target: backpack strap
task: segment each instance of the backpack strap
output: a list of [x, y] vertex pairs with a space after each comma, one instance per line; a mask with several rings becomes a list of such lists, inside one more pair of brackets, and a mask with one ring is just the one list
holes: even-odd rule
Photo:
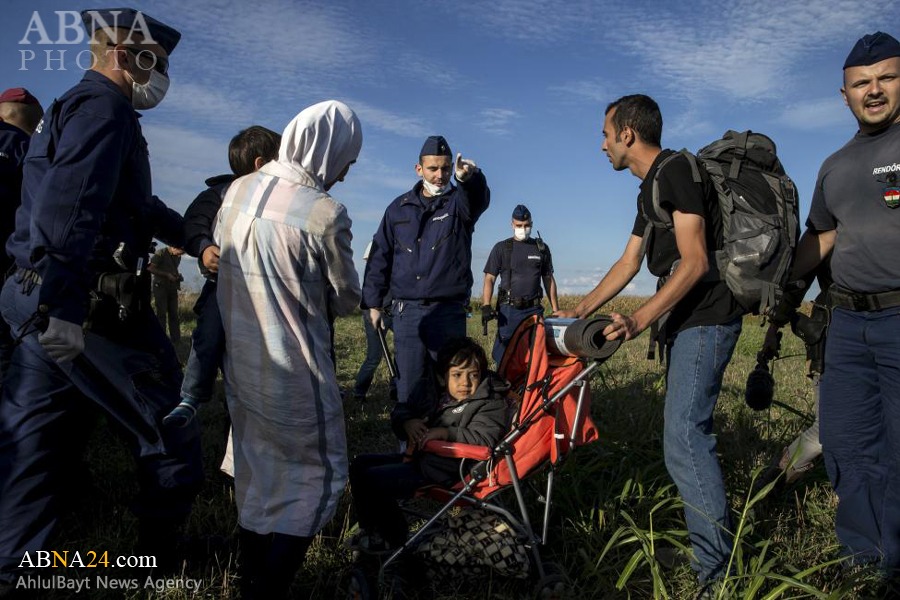
[[734, 155], [731, 164], [728, 177], [733, 180], [738, 178], [739, 176], [743, 160], [747, 152], [748, 137], [750, 133], [749, 129], [739, 133], [731, 132], [734, 143], [733, 149]]
[[[641, 262], [646, 255], [648, 241], [654, 227], [663, 227], [671, 230], [674, 226], [671, 214], [662, 207], [659, 196], [659, 176], [665, 166], [672, 160], [679, 156], [684, 156], [690, 165], [694, 183], [700, 184], [703, 180], [697, 161], [694, 155], [685, 148], [666, 157], [658, 166], [654, 175], [651, 194], [653, 213], [652, 217], [645, 211], [643, 202], [639, 203], [644, 218], [647, 222], [642, 239], [640, 250], [640, 258]], [[665, 326], [671, 311], [661, 316], [650, 328], [650, 336], [647, 357], [650, 361], [654, 359], [657, 347], [660, 351], [660, 361], [664, 363], [665, 355], [663, 349], [667, 335]], [[668, 277], [658, 280], [657, 291], [663, 286]], [[669, 276], [677, 266], [677, 260]]]
[[642, 201], [640, 205], [640, 209], [647, 224], [644, 231], [640, 250], [641, 260], [646, 256], [647, 245], [650, 233], [654, 227], [660, 227], [672, 230], [674, 225], [671, 214], [661, 206], [659, 194], [659, 178], [663, 169], [670, 161], [679, 156], [684, 156], [691, 167], [693, 181], [699, 185], [703, 181], [699, 166], [696, 159], [692, 153], [685, 148], [668, 156], [659, 164], [653, 178], [651, 196], [653, 214], [647, 214]]
[[[671, 214], [663, 208], [660, 203], [659, 192], [659, 178], [665, 166], [674, 159], [680, 156], [684, 156], [687, 160], [691, 168], [693, 181], [698, 184], [702, 183], [702, 176], [696, 159], [692, 153], [685, 148], [666, 157], [659, 165], [653, 179], [651, 196], [653, 209], [653, 213], [647, 221], [653, 221], [659, 226], [671, 229], [673, 225]], [[645, 212], [645, 218], [648, 218]]]
[[540, 270], [543, 271], [544, 265], [550, 262], [549, 250], [543, 240], [539, 231], [538, 230], [535, 240], [536, 245], [539, 251], [540, 259]]

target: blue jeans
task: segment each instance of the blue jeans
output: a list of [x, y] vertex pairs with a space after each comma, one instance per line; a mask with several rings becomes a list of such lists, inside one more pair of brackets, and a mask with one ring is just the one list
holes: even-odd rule
[[858, 312], [837, 308], [833, 312], [826, 343], [824, 372], [820, 381], [820, 433], [826, 469], [839, 500], [835, 522], [836, 531], [844, 555], [853, 556], [856, 563], [879, 562], [885, 570], [897, 569], [900, 565], [900, 512], [897, 508], [900, 497], [900, 336], [900, 307], [870, 312]]
[[395, 300], [392, 305], [395, 350], [399, 379], [397, 383], [398, 403], [407, 402], [412, 397], [419, 398], [432, 396], [436, 397], [437, 389], [434, 368], [437, 352], [443, 344], [449, 340], [466, 336], [466, 310], [463, 302], [439, 302], [427, 304], [414, 300]]
[[691, 327], [676, 334], [667, 347], [668, 364], [664, 419], [664, 452], [666, 466], [684, 501], [686, 522], [694, 555], [693, 567], [702, 582], [722, 576], [732, 551], [733, 543], [729, 509], [722, 475], [716, 451], [716, 438], [713, 432], [713, 414], [721, 387], [724, 371], [730, 360], [741, 330], [742, 319], [738, 318], [723, 325]]
[[185, 369], [181, 395], [200, 402], [208, 402], [214, 394], [216, 377], [221, 367], [225, 349], [225, 334], [217, 301], [216, 294], [217, 285], [215, 281], [207, 280], [193, 309], [197, 317], [196, 325], [192, 335], [192, 345]]
[[[366, 339], [366, 356], [356, 376], [353, 392], [355, 397], [364, 398], [372, 384], [375, 372], [382, 360], [383, 354], [379, 338], [370, 318], [368, 309], [363, 309], [362, 318]], [[383, 318], [387, 329], [391, 329], [393, 325], [392, 317], [385, 314]], [[396, 382], [392, 378], [389, 385], [393, 391], [396, 387]]]
[[543, 307], [540, 305], [526, 309], [518, 309], [509, 304], [499, 304], [497, 320], [498, 324], [497, 335], [492, 351], [492, 355], [495, 365], [499, 366], [504, 353], [509, 342], [518, 325], [527, 317], [534, 314], [543, 314]]

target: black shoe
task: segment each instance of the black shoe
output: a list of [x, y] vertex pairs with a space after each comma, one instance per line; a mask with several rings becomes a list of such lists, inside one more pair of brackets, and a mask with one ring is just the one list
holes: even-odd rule
[[239, 565], [241, 599], [246, 600], [284, 600], [289, 597], [290, 589], [296, 575], [303, 563], [307, 549], [312, 541], [312, 537], [301, 537], [275, 533], [267, 534], [258, 534], [240, 527], [239, 536], [241, 547], [241, 558]]
[[155, 557], [154, 576], [160, 576], [178, 573], [182, 570], [184, 560], [180, 534], [181, 528], [181, 520], [172, 519], [142, 518], [139, 522], [139, 530], [138, 539], [135, 549], [136, 554]]

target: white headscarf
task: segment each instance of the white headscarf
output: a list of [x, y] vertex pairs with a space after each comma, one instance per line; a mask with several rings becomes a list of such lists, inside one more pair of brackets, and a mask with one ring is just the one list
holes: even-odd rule
[[[300, 171], [314, 179], [317, 187], [323, 189], [326, 184], [334, 183], [344, 168], [357, 159], [362, 143], [361, 125], [355, 113], [344, 103], [329, 99], [302, 110], [288, 125], [283, 132], [277, 161], [278, 165], [296, 173]], [[265, 171], [281, 176], [288, 176], [282, 168], [266, 168]], [[274, 167], [271, 162], [267, 167]]]

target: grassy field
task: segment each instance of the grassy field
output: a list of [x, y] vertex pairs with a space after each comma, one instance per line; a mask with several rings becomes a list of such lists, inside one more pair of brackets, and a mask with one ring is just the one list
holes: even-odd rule
[[[657, 362], [646, 359], [646, 336], [625, 344], [592, 378], [593, 415], [601, 431], [600, 441], [575, 452], [562, 471], [555, 494], [549, 544], [543, 555], [561, 565], [571, 582], [566, 596], [599, 599], [692, 598], [698, 589], [692, 572], [685, 566], [667, 572], [654, 559], [658, 543], [686, 544], [681, 504], [665, 469], [662, 456], [663, 370]], [[835, 499], [821, 465], [794, 486], [761, 498], [748, 497], [756, 473], [813, 419], [812, 390], [806, 378], [802, 344], [786, 333], [781, 358], [775, 363], [776, 405], [766, 412], [752, 412], [743, 402], [743, 387], [765, 333], [757, 319], [748, 316], [731, 365], [726, 373], [716, 417], [719, 450], [737, 530], [733, 573], [721, 598], [871, 598], [863, 579], [843, 576], [834, 559], [838, 549], [833, 529]], [[224, 409], [218, 399], [202, 408], [207, 479], [189, 523], [185, 577], [201, 580], [200, 590], [90, 592], [90, 598], [228, 598], [235, 594], [236, 517], [230, 480], [216, 470], [224, 447]], [[110, 556], [130, 554], [137, 526], [126, 506], [136, 490], [133, 467], [124, 447], [104, 424], [95, 428], [85, 456], [86, 468], [75, 489], [57, 548], [108, 551]], [[341, 598], [351, 558], [340, 542], [353, 520], [346, 497], [332, 523], [315, 541], [295, 586], [298, 597]], [[347, 399], [345, 409], [350, 453], [393, 450], [394, 440], [388, 428], [387, 372], [381, 366], [366, 404]], [[531, 596], [535, 582], [466, 579], [438, 590], [422, 590], [421, 598], [522, 598]], [[338, 320], [336, 335], [339, 382], [349, 387], [366, 349], [359, 317]], [[493, 338], [483, 337], [477, 311], [469, 323], [469, 334], [489, 348]], [[640, 299], [623, 298], [606, 307], [607, 311], [631, 311]], [[183, 331], [189, 332], [194, 324], [189, 299], [185, 299]], [[190, 345], [187, 334], [177, 350], [184, 360]], [[563, 308], [573, 306], [577, 298], [563, 298]]]

